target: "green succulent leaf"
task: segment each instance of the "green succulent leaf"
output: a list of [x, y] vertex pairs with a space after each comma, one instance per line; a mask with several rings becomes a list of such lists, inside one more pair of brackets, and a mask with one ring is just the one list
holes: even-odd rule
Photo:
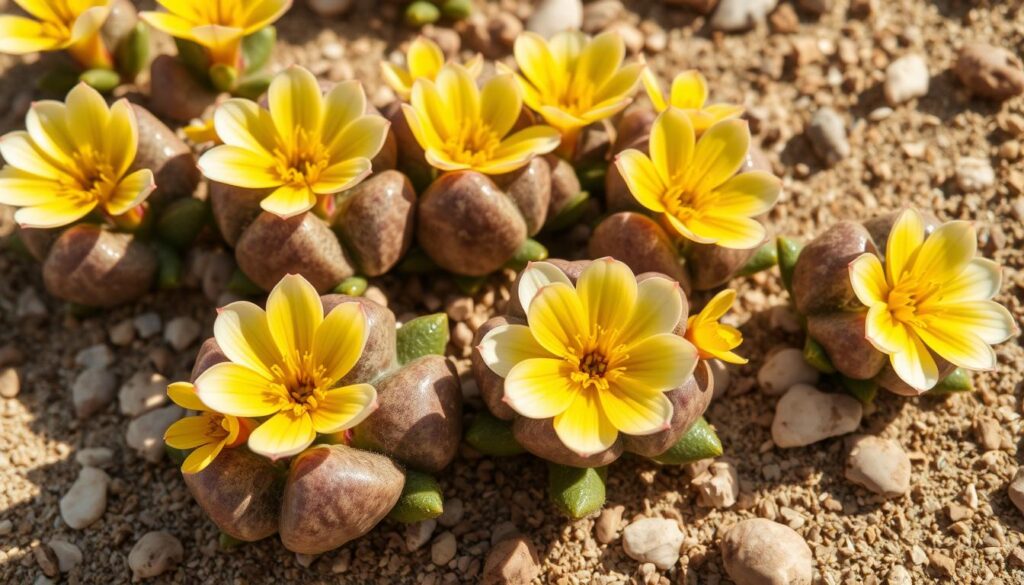
[[674, 445], [661, 454], [652, 458], [655, 462], [671, 465], [683, 465], [706, 459], [720, 456], [723, 452], [723, 446], [713, 427], [701, 416]]
[[549, 498], [558, 510], [572, 519], [579, 519], [587, 516], [601, 509], [605, 503], [606, 495], [606, 482], [607, 468], [579, 468], [560, 465], [548, 462], [548, 482]]
[[156, 223], [156, 233], [160, 239], [180, 250], [187, 249], [194, 241], [211, 217], [208, 202], [193, 198], [183, 198], [173, 202], [164, 209]]
[[783, 283], [787, 290], [792, 294], [792, 281], [794, 268], [802, 248], [802, 244], [790, 238], [781, 236], [776, 239], [777, 247], [777, 259]]
[[177, 47], [179, 60], [191, 71], [196, 78], [204, 80], [209, 80], [208, 73], [210, 67], [210, 63], [206, 52], [201, 45], [194, 42], [175, 37], [174, 41]]
[[512, 432], [510, 423], [497, 418], [489, 413], [480, 413], [474, 418], [465, 434], [465, 441], [476, 450], [485, 455], [497, 457], [513, 456], [524, 453], [525, 449], [517, 442]]
[[477, 294], [487, 280], [486, 277], [478, 276], [473, 276], [455, 275], [453, 278], [458, 289], [464, 294], [470, 296]]
[[243, 296], [258, 296], [265, 292], [260, 286], [255, 283], [240, 269], [236, 267], [229, 280], [227, 286], [227, 290], [235, 294]]
[[244, 77], [237, 82], [232, 92], [234, 96], [253, 100], [257, 100], [266, 93], [272, 80], [272, 76], [256, 74]]
[[56, 66], [44, 72], [38, 79], [37, 83], [39, 88], [45, 92], [60, 95], [62, 99], [64, 95], [70, 91], [80, 80], [80, 72], [69, 67], [61, 66]]
[[447, 0], [442, 3], [441, 10], [442, 14], [447, 18], [454, 20], [462, 20], [468, 18], [472, 13], [472, 4], [471, 0]]
[[397, 272], [409, 274], [422, 274], [438, 270], [438, 266], [421, 248], [415, 247], [408, 252], [396, 268]]
[[222, 550], [231, 550], [245, 544], [245, 541], [236, 538], [222, 531], [219, 536], [218, 543]]
[[582, 191], [575, 196], [553, 217], [549, 218], [545, 224], [543, 229], [548, 232], [560, 231], [576, 224], [582, 216], [590, 197], [589, 191]]
[[79, 77], [79, 80], [85, 83], [101, 93], [108, 93], [114, 90], [120, 83], [121, 79], [117, 72], [109, 69], [96, 68], [84, 71]]
[[606, 181], [606, 177], [609, 165], [607, 161], [603, 161], [593, 162], [576, 168], [576, 173], [581, 185], [582, 190], [600, 195], [604, 193]]
[[438, 517], [443, 511], [443, 495], [439, 484], [433, 476], [412, 470], [407, 470], [403, 489], [398, 501], [389, 513], [388, 517], [401, 523], [412, 523]]
[[803, 350], [803, 356], [805, 361], [820, 372], [826, 374], [831, 374], [837, 372], [824, 348], [821, 344], [808, 335], [805, 340], [805, 344]]
[[411, 320], [397, 330], [397, 352], [399, 363], [404, 365], [420, 357], [428, 355], [444, 355], [445, 348], [449, 340], [448, 316], [443, 313], [436, 313]]
[[549, 255], [547, 248], [535, 240], [527, 238], [510, 260], [506, 263], [506, 267], [519, 271], [525, 268], [529, 262], [539, 261], [547, 259]]
[[182, 285], [183, 264], [180, 256], [176, 250], [170, 246], [157, 241], [154, 246], [158, 261], [157, 285], [160, 290], [173, 290], [178, 288]]
[[845, 390], [859, 400], [865, 406], [870, 405], [876, 397], [879, 386], [874, 380], [863, 380], [840, 376], [840, 380]]
[[215, 89], [222, 92], [230, 92], [234, 90], [237, 84], [239, 77], [237, 69], [229, 65], [219, 63], [210, 67], [208, 74], [209, 78]]
[[129, 34], [124, 37], [117, 47], [115, 60], [119, 71], [125, 79], [129, 81], [134, 80], [149, 62], [150, 54], [150, 37], [149, 26], [139, 21]]
[[405, 12], [405, 20], [406, 24], [414, 28], [419, 28], [437, 22], [441, 16], [441, 12], [439, 8], [431, 2], [424, 0], [417, 0], [409, 4]]
[[357, 297], [363, 295], [368, 287], [368, 282], [365, 278], [357, 276], [353, 276], [345, 279], [336, 286], [332, 292], [349, 296]]
[[276, 28], [273, 26], [267, 26], [243, 38], [241, 47], [244, 65], [244, 73], [256, 71], [264, 67], [269, 60], [276, 42]]
[[973, 391], [974, 389], [970, 374], [962, 368], [958, 368], [945, 378], [939, 381], [937, 385], [931, 390], [926, 393], [930, 396], [938, 396], [947, 395], [952, 393], [969, 392]]
[[737, 272], [738, 276], [749, 276], [775, 266], [778, 261], [778, 250], [776, 242], [768, 242], [760, 247], [750, 258], [744, 266]]
[[166, 444], [164, 446], [168, 459], [176, 466], [182, 465], [189, 454], [191, 450], [185, 450], [174, 448]]

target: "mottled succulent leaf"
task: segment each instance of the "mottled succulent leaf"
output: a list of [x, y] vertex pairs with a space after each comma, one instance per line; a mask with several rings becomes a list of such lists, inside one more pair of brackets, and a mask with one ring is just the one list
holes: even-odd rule
[[477, 294], [487, 279], [486, 277], [455, 275], [453, 278], [458, 289], [464, 294], [470, 296]]
[[194, 42], [175, 37], [174, 41], [177, 47], [178, 54], [178, 58], [193, 74], [196, 78], [208, 81], [208, 72], [210, 65], [209, 60], [205, 51], [202, 46]]
[[792, 294], [792, 281], [794, 268], [802, 248], [801, 244], [795, 240], [783, 236], [779, 236], [776, 241], [777, 245], [777, 260], [783, 283], [787, 290]]
[[701, 416], [675, 444], [666, 451], [652, 459], [659, 463], [673, 465], [682, 465], [692, 463], [704, 459], [720, 456], [723, 452], [723, 446], [713, 427]]
[[172, 202], [160, 215], [155, 225], [158, 238], [180, 250], [186, 249], [193, 243], [200, 232], [208, 222], [210, 218], [210, 209], [207, 202], [193, 198], [183, 198]]
[[267, 90], [272, 80], [272, 76], [268, 75], [253, 75], [245, 77], [238, 81], [232, 92], [234, 96], [254, 100], [258, 100]]
[[468, 18], [472, 13], [472, 4], [471, 0], [445, 0], [441, 7], [441, 12], [446, 18], [454, 20], [462, 20]]
[[276, 40], [276, 28], [273, 26], [267, 26], [243, 38], [242, 43], [242, 50], [245, 73], [256, 71], [264, 67], [268, 61], [272, 53]]
[[242, 271], [236, 267], [229, 280], [226, 289], [235, 294], [243, 296], [258, 296], [265, 292]]
[[121, 79], [117, 72], [109, 69], [96, 68], [84, 71], [79, 75], [79, 80], [85, 83], [101, 93], [108, 93], [114, 90], [120, 83]]
[[488, 413], [480, 413], [473, 420], [465, 434], [465, 441], [476, 450], [484, 455], [500, 457], [522, 454], [526, 450], [515, 440], [510, 423], [499, 419]]
[[778, 248], [776, 242], [768, 242], [760, 247], [737, 273], [738, 276], [749, 276], [768, 269], [777, 264], [778, 260]]
[[443, 355], [449, 339], [448, 317], [443, 312], [420, 317], [407, 322], [397, 330], [397, 354], [400, 365], [405, 365], [420, 357], [427, 355]]
[[179, 288], [182, 282], [183, 266], [182, 260], [177, 251], [170, 246], [157, 241], [154, 246], [158, 261], [159, 268], [157, 278], [157, 286], [162, 290], [171, 290]]
[[236, 87], [239, 76], [237, 69], [229, 65], [219, 63], [210, 67], [208, 71], [209, 78], [215, 89], [224, 92], [231, 92]]
[[400, 498], [387, 516], [392, 519], [404, 523], [412, 523], [438, 517], [443, 511], [443, 496], [437, 480], [431, 475], [407, 469], [404, 486]]
[[546, 222], [543, 229], [548, 232], [559, 231], [576, 224], [583, 214], [590, 196], [588, 191], [582, 191], [575, 196], [553, 217]]
[[420, 248], [416, 247], [411, 249], [397, 266], [396, 270], [401, 273], [412, 274], [422, 274], [438, 270], [439, 268], [435, 262]]
[[958, 368], [945, 378], [939, 381], [937, 385], [931, 390], [926, 393], [930, 396], [940, 396], [954, 393], [974, 391], [973, 384], [969, 373], [962, 368]]
[[527, 238], [513, 256], [506, 264], [507, 267], [517, 271], [524, 269], [528, 263], [547, 259], [549, 255], [547, 248], [535, 240]]
[[549, 497], [551, 501], [559, 511], [573, 519], [579, 519], [587, 516], [601, 509], [605, 503], [606, 493], [605, 479], [607, 474], [607, 467], [593, 468], [578, 468], [548, 463], [548, 481]]
[[424, 0], [416, 0], [409, 4], [405, 13], [405, 23], [414, 28], [419, 28], [437, 22], [441, 16], [441, 12], [439, 8], [431, 2]]
[[879, 386], [874, 380], [862, 380], [841, 376], [841, 382], [845, 390], [865, 405], [870, 405], [873, 401], [877, 393]]
[[357, 276], [353, 276], [345, 279], [336, 286], [332, 291], [333, 293], [346, 295], [349, 296], [362, 296], [368, 287], [368, 283], [365, 278]]
[[825, 374], [831, 374], [837, 372], [823, 346], [808, 335], [806, 338], [803, 353], [804, 360], [810, 365], [819, 371]]
[[150, 54], [150, 36], [149, 27], [144, 23], [140, 22], [121, 40], [116, 49], [116, 64], [119, 71], [127, 81], [132, 81], [148, 65]]

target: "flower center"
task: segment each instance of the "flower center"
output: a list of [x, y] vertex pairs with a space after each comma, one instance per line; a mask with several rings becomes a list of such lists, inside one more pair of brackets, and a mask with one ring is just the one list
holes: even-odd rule
[[453, 161], [474, 166], [490, 161], [500, 144], [500, 138], [488, 125], [480, 124], [463, 126], [458, 132], [447, 139], [444, 145], [445, 150]]
[[295, 415], [300, 415], [315, 410], [323, 401], [332, 381], [325, 377], [325, 368], [313, 364], [311, 354], [307, 353], [300, 355], [296, 355], [294, 359], [286, 359], [287, 364], [285, 368], [275, 365], [272, 370], [287, 392], [290, 404], [282, 410], [290, 408]]
[[274, 153], [276, 160], [275, 170], [284, 183], [310, 186], [317, 182], [321, 174], [329, 165], [329, 155], [326, 148], [320, 140], [319, 136], [311, 135], [302, 127], [295, 130], [294, 143], [288, 146], [279, 146]]
[[578, 349], [569, 348], [569, 354], [564, 358], [576, 368], [570, 375], [571, 380], [585, 389], [607, 390], [612, 381], [624, 372], [624, 367], [613, 367], [613, 363], [620, 363], [629, 357], [624, 352], [625, 347], [621, 345], [612, 346], [612, 343], [617, 336], [614, 331], [606, 331], [598, 327], [596, 333], [588, 336], [577, 335], [576, 339]]
[[205, 5], [206, 8], [204, 16], [207, 23], [232, 27], [238, 27], [243, 24], [240, 18], [239, 2], [236, 0], [214, 0]]
[[888, 309], [894, 320], [907, 324], [920, 324], [920, 309], [923, 303], [939, 290], [939, 286], [934, 283], [922, 282], [914, 277], [900, 282], [889, 292], [887, 299]]
[[207, 429], [205, 433], [207, 437], [214, 439], [222, 439], [230, 434], [230, 430], [226, 419], [222, 414], [212, 413], [209, 416]]
[[100, 203], [106, 202], [110, 197], [116, 188], [116, 183], [113, 168], [100, 153], [96, 152], [90, 145], [84, 145], [71, 157], [74, 163], [69, 170], [70, 177], [60, 181], [63, 196], [76, 200]]

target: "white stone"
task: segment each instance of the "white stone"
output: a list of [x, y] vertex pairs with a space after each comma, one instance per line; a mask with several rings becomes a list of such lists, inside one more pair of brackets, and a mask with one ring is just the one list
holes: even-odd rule
[[845, 477], [850, 481], [862, 486], [875, 493], [888, 497], [898, 497], [910, 491], [911, 461], [898, 442], [869, 435], [860, 435], [850, 438], [850, 449], [845, 468]]
[[820, 377], [820, 373], [804, 360], [802, 350], [795, 348], [784, 348], [770, 355], [758, 371], [757, 380], [762, 392], [768, 395], [781, 395], [795, 385], [800, 384], [815, 385]]
[[451, 532], [445, 531], [436, 537], [431, 547], [431, 559], [433, 563], [439, 566], [447, 565], [455, 557], [457, 550], [457, 545], [455, 537]]
[[676, 521], [660, 518], [643, 518], [628, 525], [623, 531], [622, 537], [624, 550], [628, 556], [642, 563], [652, 562], [658, 569], [667, 570], [675, 566], [679, 559], [679, 551], [684, 539], [684, 535], [680, 530]]
[[159, 314], [152, 312], [148, 312], [136, 316], [133, 320], [133, 324], [140, 338], [146, 339], [160, 332], [162, 328], [162, 321]]
[[863, 408], [859, 401], [847, 395], [822, 392], [810, 385], [799, 384], [792, 387], [777, 403], [771, 430], [773, 442], [779, 447], [784, 448], [805, 446], [832, 437], [847, 434], [857, 429], [862, 418]]
[[1008, 496], [1012, 503], [1024, 514], [1024, 466], [1020, 466], [1017, 470], [1008, 487]]
[[730, 32], [747, 30], [756, 26], [762, 25], [766, 20], [767, 16], [774, 10], [777, 4], [777, 0], [721, 0], [711, 20], [710, 24], [713, 29]]
[[87, 418], [100, 411], [114, 399], [117, 382], [116, 377], [106, 369], [96, 368], [91, 368], [83, 371], [76, 377], [72, 384], [72, 400], [77, 417], [81, 419]]
[[885, 97], [890, 106], [895, 106], [919, 97], [925, 96], [929, 91], [930, 77], [927, 63], [922, 55], [910, 54], [891, 62], [886, 71], [886, 78], [884, 84], [884, 91]]
[[134, 546], [128, 556], [128, 564], [132, 571], [134, 581], [155, 577], [177, 566], [184, 559], [184, 552], [181, 542], [174, 536], [164, 531], [152, 531], [145, 534]]
[[66, 574], [82, 562], [83, 556], [81, 550], [75, 545], [64, 540], [56, 539], [51, 539], [48, 544], [55, 554], [58, 561], [59, 571]]
[[177, 351], [182, 351], [189, 347], [199, 336], [201, 332], [201, 328], [200, 324], [190, 317], [176, 317], [167, 323], [164, 329], [164, 338], [171, 347]]
[[693, 479], [690, 483], [697, 489], [698, 497], [698, 504], [705, 507], [720, 508], [728, 508], [735, 504], [739, 496], [739, 481], [737, 472], [734, 466], [724, 461], [716, 461], [710, 465], [708, 469]]
[[84, 529], [100, 518], [105, 511], [107, 504], [107, 488], [110, 480], [106, 473], [99, 469], [90, 467], [82, 468], [78, 477], [69, 490], [61, 499], [59, 505], [61, 515], [65, 523], [72, 528], [78, 530]]
[[762, 518], [743, 520], [728, 530], [721, 542], [722, 559], [727, 573], [738, 585], [812, 585], [814, 560], [810, 549], [802, 537], [790, 527]]
[[114, 357], [112, 352], [109, 347], [104, 344], [97, 344], [84, 349], [77, 353], [74, 360], [75, 364], [87, 368], [105, 368], [109, 366], [113, 363]]
[[92, 448], [85, 448], [78, 451], [75, 457], [77, 463], [83, 467], [107, 468], [110, 467], [113, 461], [113, 453], [110, 449], [103, 447], [96, 447]]
[[162, 406], [168, 402], [167, 390], [168, 380], [159, 373], [141, 371], [136, 373], [121, 386], [119, 393], [119, 403], [121, 413], [132, 417], [136, 417], [155, 408]]
[[806, 131], [807, 136], [817, 154], [827, 165], [831, 166], [836, 164], [850, 155], [851, 149], [848, 139], [844, 120], [834, 109], [827, 107], [823, 107], [814, 114]]
[[163, 436], [168, 427], [184, 415], [183, 409], [173, 404], [146, 413], [131, 421], [126, 434], [126, 441], [129, 446], [134, 449], [146, 460], [153, 463], [160, 462], [165, 452]]
[[964, 157], [957, 160], [956, 173], [956, 182], [962, 192], [971, 193], [981, 191], [994, 185], [996, 178], [995, 171], [988, 159], [969, 157]]
[[108, 328], [108, 336], [112, 344], [122, 347], [130, 345], [134, 341], [136, 332], [133, 324], [130, 319], [125, 319]]
[[437, 525], [436, 519], [428, 519], [410, 524], [405, 527], [405, 543], [408, 551], [412, 552], [417, 550], [429, 542]]
[[526, 29], [545, 37], [549, 37], [558, 32], [570, 29], [578, 29], [582, 26], [583, 16], [583, 7], [580, 0], [542, 0], [535, 7], [533, 12], [526, 23]]

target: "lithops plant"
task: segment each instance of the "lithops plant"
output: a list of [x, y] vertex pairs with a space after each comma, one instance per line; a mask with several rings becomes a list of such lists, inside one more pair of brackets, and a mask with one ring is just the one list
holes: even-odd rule
[[45, 287], [52, 295], [79, 305], [105, 307], [131, 301], [145, 294], [158, 279], [163, 285], [176, 283], [177, 256], [163, 236], [187, 246], [188, 234], [195, 235], [189, 209], [202, 208], [202, 203], [190, 198], [199, 180], [193, 155], [174, 133], [145, 110], [122, 99], [109, 108], [98, 91], [83, 83], [70, 91], [65, 102], [47, 100], [33, 103], [26, 118], [27, 131], [10, 132], [0, 142], [0, 151], [8, 165], [0, 172], [0, 203], [19, 207], [14, 218], [21, 227], [17, 235], [27, 252], [42, 263]]
[[444, 315], [421, 317], [397, 329], [393, 312], [365, 298], [333, 294], [322, 296], [300, 275], [285, 277], [270, 293], [265, 310], [247, 301], [234, 302], [219, 310], [213, 336], [202, 345], [190, 381], [172, 384], [167, 391], [176, 402], [199, 413], [172, 424], [164, 437], [171, 452], [183, 457], [183, 478], [196, 501], [227, 537], [250, 542], [278, 533], [285, 548], [297, 553], [319, 555], [365, 534], [387, 516], [409, 523], [435, 517], [443, 511], [441, 493], [432, 475], [452, 462], [461, 440], [461, 392], [458, 375], [443, 355], [448, 329]]
[[1008, 310], [991, 299], [999, 292], [1001, 279], [997, 263], [976, 256], [977, 245], [974, 227], [966, 221], [941, 222], [931, 214], [910, 209], [861, 222], [845, 221], [835, 224], [801, 249], [792, 241], [780, 239], [780, 267], [798, 312], [806, 318], [805, 359], [825, 373], [838, 373], [849, 390], [868, 401], [879, 386], [900, 395], [915, 396], [927, 392], [969, 390], [968, 370], [991, 370], [997, 366], [992, 346], [1017, 334], [1016, 325]]
[[163, 11], [144, 11], [139, 16], [149, 25], [173, 37], [178, 51], [177, 56], [161, 55], [154, 60], [151, 70], [150, 93], [150, 106], [162, 116], [182, 121], [200, 117], [206, 108], [213, 104], [221, 93], [256, 98], [265, 92], [271, 79], [261, 71], [269, 60], [276, 41], [276, 29], [271, 25], [291, 7], [291, 0], [254, 0], [246, 2], [235, 2], [195, 0], [160, 0]]
[[629, 110], [620, 120], [613, 152], [617, 160], [605, 176], [605, 199], [610, 215], [595, 228], [589, 245], [591, 257], [610, 255], [622, 259], [636, 271], [660, 271], [680, 281], [686, 289], [706, 290], [722, 285], [735, 276], [768, 268], [775, 263], [775, 245], [769, 241], [763, 218], [779, 198], [781, 183], [773, 175], [762, 153], [751, 142], [747, 123], [737, 119], [743, 108], [726, 104], [705, 105], [708, 85], [697, 71], [682, 72], [674, 81], [670, 101], [662, 96], [656, 80], [648, 70], [644, 80], [657, 113], [642, 107]]
[[0, 27], [4, 32], [0, 44], [0, 53], [23, 54], [39, 52], [62, 51], [69, 57], [71, 62], [55, 62], [39, 82], [42, 87], [50, 91], [65, 93], [79, 80], [102, 92], [109, 92], [123, 81], [131, 82], [149, 61], [149, 30], [140, 23], [134, 5], [127, 0], [106, 0], [70, 3], [63, 0], [40, 0], [36, 2], [20, 2], [22, 6], [31, 17], [0, 15]]
[[605, 468], [627, 452], [668, 464], [680, 464], [721, 454], [721, 444], [702, 416], [712, 397], [713, 376], [703, 353], [687, 338], [688, 301], [679, 284], [662, 274], [648, 273], [635, 276], [623, 262], [607, 259], [571, 262], [559, 260], [532, 263], [517, 277], [507, 314], [490, 319], [477, 330], [471, 368], [489, 413], [477, 416], [467, 433], [467, 441], [479, 451], [497, 456], [528, 452], [550, 463], [550, 496], [559, 509], [577, 519], [603, 506]]
[[233, 247], [240, 270], [261, 289], [270, 290], [285, 274], [302, 274], [320, 292], [331, 290], [354, 275], [376, 276], [391, 270], [412, 244], [416, 196], [407, 177], [394, 169], [395, 147], [388, 134], [388, 122], [368, 106], [360, 84], [346, 81], [329, 88], [324, 95], [314, 75], [297, 66], [279, 73], [270, 86], [266, 108], [244, 98], [231, 99], [218, 106], [213, 122], [222, 144], [203, 153], [198, 164], [211, 183], [210, 198], [214, 219], [226, 244]]

